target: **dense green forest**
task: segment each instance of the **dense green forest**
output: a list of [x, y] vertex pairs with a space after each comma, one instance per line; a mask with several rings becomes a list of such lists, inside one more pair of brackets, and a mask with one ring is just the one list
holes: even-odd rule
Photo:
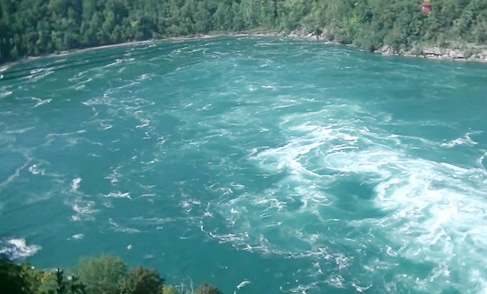
[[416, 44], [442, 45], [447, 41], [482, 44], [487, 42], [487, 0], [432, 0], [432, 13], [428, 15], [421, 14], [421, 0], [147, 0], [141, 1], [117, 0], [0, 0], [0, 61], [14, 60], [23, 56], [38, 55], [70, 49], [118, 43], [128, 41], [152, 39], [212, 32], [235, 32], [255, 29], [288, 32], [295, 30], [306, 32], [323, 31], [328, 39], [343, 43], [352, 43], [365, 49], [374, 50], [384, 45], [406, 49]]
[[59, 269], [50, 271], [38, 270], [26, 263], [19, 264], [0, 258], [0, 293], [11, 294], [190, 294], [223, 294], [216, 288], [204, 283], [196, 289], [177, 289], [170, 285], [166, 285], [164, 280], [156, 270], [140, 267], [129, 268], [120, 258], [112, 256], [102, 256], [98, 258], [88, 258], [82, 259], [74, 270], [74, 274], [68, 273]]

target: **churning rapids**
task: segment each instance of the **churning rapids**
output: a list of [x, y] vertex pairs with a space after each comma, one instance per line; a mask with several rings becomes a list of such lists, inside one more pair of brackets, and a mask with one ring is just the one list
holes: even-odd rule
[[386, 58], [344, 47], [275, 38], [224, 38], [186, 41], [166, 41], [48, 57], [19, 64], [1, 73], [0, 93], [0, 252], [18, 260], [25, 258], [38, 267], [71, 267], [79, 257], [110, 253], [121, 256], [130, 263], [158, 268], [170, 284], [208, 281], [228, 293], [487, 293], [487, 66], [390, 57]]

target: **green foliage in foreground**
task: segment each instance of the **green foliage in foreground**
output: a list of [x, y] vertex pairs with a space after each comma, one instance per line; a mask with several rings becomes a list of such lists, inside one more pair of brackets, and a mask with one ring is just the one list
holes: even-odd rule
[[40, 271], [35, 269], [27, 264], [23, 264], [19, 265], [0, 258], [0, 293], [19, 294], [35, 294], [39, 293], [56, 294], [86, 294], [85, 287], [76, 277], [64, 273], [64, 271], [58, 269], [55, 271]]
[[230, 32], [257, 29], [289, 32], [297, 29], [307, 32], [314, 32], [324, 29], [328, 38], [345, 43], [352, 43], [371, 50], [387, 44], [398, 49], [409, 48], [418, 42], [440, 45], [450, 40], [459, 43], [487, 43], [487, 0], [432, 0], [433, 13], [426, 16], [421, 14], [421, 0], [237, 0], [146, 0], [142, 1], [120, 0], [15, 0], [0, 0], [0, 62], [27, 56], [37, 55], [75, 48], [95, 46], [129, 41], [212, 32]]
[[82, 259], [75, 270], [75, 275], [67, 274], [63, 270], [47, 271], [38, 270], [27, 264], [17, 264], [0, 258], [0, 293], [19, 294], [187, 294], [191, 293], [202, 294], [223, 294], [218, 289], [205, 283], [193, 291], [180, 291], [169, 285], [164, 285], [164, 280], [156, 270], [139, 267], [129, 269], [120, 258], [111, 256], [102, 256], [98, 258]]

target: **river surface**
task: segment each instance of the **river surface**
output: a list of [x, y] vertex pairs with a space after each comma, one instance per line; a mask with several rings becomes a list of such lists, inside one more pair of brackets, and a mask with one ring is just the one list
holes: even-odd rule
[[170, 284], [210, 282], [226, 293], [487, 293], [487, 65], [382, 57], [345, 47], [278, 38], [223, 38], [202, 40], [168, 41], [88, 51], [24, 62], [3, 72], [0, 84], [0, 253], [27, 260], [39, 268], [72, 267], [81, 256], [119, 255], [130, 264], [157, 268]]

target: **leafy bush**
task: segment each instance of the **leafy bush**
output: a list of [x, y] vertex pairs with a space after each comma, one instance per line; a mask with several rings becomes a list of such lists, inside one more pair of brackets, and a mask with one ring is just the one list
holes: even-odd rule
[[161, 294], [163, 287], [163, 280], [155, 270], [151, 269], [146, 269], [141, 267], [137, 267], [132, 269], [125, 278], [122, 293], [141, 294]]
[[4, 259], [0, 259], [0, 293], [22, 294], [27, 292], [28, 286], [27, 282], [24, 278], [22, 274], [22, 267]]
[[180, 293], [175, 287], [168, 285], [170, 286], [164, 286], [162, 293], [163, 294], [180, 294]]
[[98, 258], [87, 258], [81, 260], [77, 269], [77, 273], [81, 282], [86, 286], [86, 292], [89, 294], [116, 294], [120, 293], [127, 273], [127, 265], [119, 258], [105, 255]]
[[195, 294], [223, 294], [221, 291], [214, 287], [207, 284], [207, 283], [203, 283], [197, 290], [196, 288]]
[[18, 265], [9, 261], [4, 259], [0, 259], [0, 293], [17, 294], [43, 293], [70, 294], [84, 294], [86, 293], [84, 285], [75, 277], [66, 275], [63, 271], [58, 269], [53, 272], [49, 272], [39, 271], [27, 264]]

